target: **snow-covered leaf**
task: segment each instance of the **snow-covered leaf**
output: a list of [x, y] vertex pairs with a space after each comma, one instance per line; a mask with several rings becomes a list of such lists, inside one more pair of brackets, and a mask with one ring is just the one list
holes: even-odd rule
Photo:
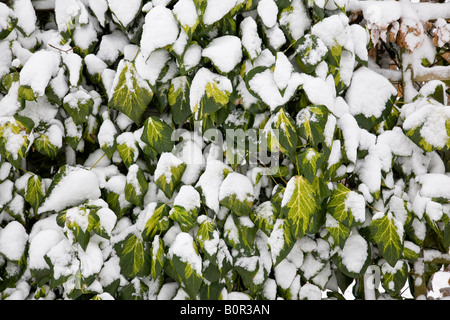
[[111, 89], [112, 93], [108, 105], [112, 108], [119, 110], [132, 119], [135, 123], [140, 124], [144, 113], [148, 105], [153, 97], [153, 93], [149, 86], [139, 75], [136, 70], [134, 63], [122, 59], [118, 67]]
[[174, 192], [181, 182], [182, 176], [186, 168], [186, 164], [182, 161], [169, 152], [163, 152], [160, 157], [157, 164], [154, 175], [155, 180], [155, 184], [163, 191], [167, 198], [171, 199]]
[[157, 154], [161, 154], [164, 152], [169, 152], [172, 150], [174, 143], [171, 139], [173, 131], [171, 127], [158, 117], [152, 116], [145, 120], [144, 125], [143, 134], [142, 132], [141, 140], [146, 143], [149, 147], [153, 148]]
[[313, 216], [317, 214], [318, 208], [316, 201], [316, 192], [312, 184], [302, 176], [294, 176], [289, 181], [286, 187], [281, 205], [282, 214], [286, 217], [289, 226], [295, 238], [302, 238], [312, 226], [313, 220]]
[[376, 214], [372, 219], [370, 226], [370, 231], [375, 242], [380, 250], [383, 257], [390, 266], [395, 266], [398, 260], [401, 259], [403, 250], [403, 225], [395, 218], [391, 212], [385, 214], [381, 212]]
[[147, 277], [150, 273], [151, 265], [151, 261], [150, 246], [148, 242], [144, 241], [139, 237], [135, 234], [131, 233], [123, 240], [117, 243], [114, 248], [117, 254], [120, 259], [120, 264], [121, 272], [127, 277], [133, 278], [134, 277]]
[[248, 177], [238, 173], [233, 172], [228, 174], [225, 179], [222, 183], [220, 187], [219, 194], [219, 203], [224, 206], [233, 211], [236, 215], [241, 216], [248, 215], [250, 212], [253, 205], [254, 197], [254, 192], [252, 183]]
[[30, 204], [33, 207], [35, 215], [37, 212], [39, 207], [42, 203], [44, 198], [45, 192], [45, 186], [41, 177], [37, 175], [33, 175], [28, 179], [25, 197], [24, 200]]
[[298, 141], [296, 128], [294, 120], [291, 117], [282, 107], [277, 113], [272, 115], [268, 122], [266, 124], [264, 128], [265, 139], [267, 139], [267, 144], [270, 151], [275, 152], [280, 151], [288, 156], [292, 159], [296, 159], [295, 158], [297, 146]]
[[408, 278], [408, 272], [409, 272], [407, 264], [403, 260], [399, 260], [393, 267], [386, 262], [382, 263], [381, 266], [382, 279], [381, 283], [384, 289], [394, 295], [398, 295], [403, 288]]
[[128, 168], [128, 172], [126, 180], [125, 191], [125, 199], [131, 203], [138, 206], [142, 207], [144, 202], [144, 197], [148, 190], [148, 183], [143, 171], [137, 164], [133, 164]]
[[168, 94], [168, 100], [170, 107], [172, 118], [175, 124], [181, 124], [187, 120], [191, 114], [190, 104], [189, 99], [190, 79], [186, 76], [182, 76], [172, 79], [171, 82]]
[[78, 125], [87, 122], [89, 116], [92, 112], [94, 104], [94, 101], [91, 95], [84, 89], [81, 88], [76, 91], [70, 93], [64, 97], [63, 102], [63, 107], [72, 118], [75, 124]]

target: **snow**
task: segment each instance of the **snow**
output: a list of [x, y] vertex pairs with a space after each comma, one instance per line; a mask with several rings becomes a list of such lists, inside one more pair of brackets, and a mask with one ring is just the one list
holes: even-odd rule
[[77, 205], [89, 199], [96, 199], [100, 197], [100, 192], [98, 178], [94, 172], [78, 167], [67, 166], [65, 174], [49, 195], [48, 194], [43, 203], [39, 208], [38, 213], [43, 213], [49, 211], [60, 211], [68, 207]]
[[176, 237], [174, 242], [170, 247], [168, 253], [168, 258], [172, 260], [175, 255], [183, 262], [189, 264], [193, 270], [198, 274], [196, 275], [202, 276], [202, 260], [201, 258], [194, 248], [193, 244], [194, 244], [192, 236], [189, 234], [184, 232], [180, 232]]
[[241, 61], [242, 55], [241, 42], [239, 38], [235, 36], [228, 35], [225, 36], [214, 38], [202, 52], [202, 56], [210, 59], [215, 66], [222, 72], [227, 73], [233, 70], [237, 64]]
[[252, 60], [259, 56], [262, 50], [262, 41], [258, 33], [257, 25], [255, 21], [252, 17], [247, 17], [241, 22], [240, 26], [241, 38], [243, 48], [246, 50]]
[[163, 6], [155, 6], [145, 15], [145, 23], [143, 27], [142, 37], [140, 43], [142, 54], [147, 58], [155, 49], [163, 48], [174, 43], [178, 39], [179, 30], [178, 23], [171, 10], [166, 8]]
[[39, 270], [46, 269], [50, 269], [47, 263], [44, 259], [44, 255], [52, 248], [65, 238], [61, 228], [60, 230], [47, 229], [39, 232], [30, 240], [30, 244], [28, 253], [29, 261], [28, 266], [32, 269]]
[[2, 229], [0, 229], [0, 253], [4, 255], [8, 260], [13, 261], [19, 261], [22, 257], [25, 251], [25, 247], [27, 243], [28, 239], [28, 235], [23, 225], [16, 221], [11, 221]]
[[271, 28], [277, 23], [278, 9], [277, 4], [273, 1], [275, 0], [260, 0], [257, 6], [257, 11], [259, 16], [264, 24], [267, 28]]
[[49, 82], [52, 77], [56, 76], [59, 70], [60, 58], [59, 54], [51, 51], [41, 50], [35, 53], [28, 59], [20, 73], [20, 84], [23, 86], [30, 86], [36, 96], [41, 96], [45, 95], [45, 89]]
[[299, 295], [299, 299], [302, 300], [320, 300], [322, 297], [322, 292], [319, 287], [315, 285], [308, 282], [300, 288]]
[[[18, 95], [20, 86], [19, 82], [14, 82], [11, 86], [10, 90], [8, 92], [0, 101], [0, 117], [9, 117], [14, 115], [21, 106], [20, 101], [19, 103]], [[1, 51], [1, 46], [0, 49]], [[9, 72], [9, 67], [8, 70]]]
[[31, 35], [35, 31], [36, 27], [37, 18], [32, 4], [30, 0], [17, 0], [14, 2], [13, 9], [14, 13], [18, 20], [17, 25], [25, 34], [27, 36]]
[[285, 89], [291, 77], [293, 71], [293, 67], [291, 63], [288, 59], [285, 54], [281, 52], [277, 52], [276, 61], [274, 72], [274, 80], [278, 88], [281, 90]]
[[168, 51], [160, 49], [162, 50], [157, 50], [152, 52], [147, 59], [143, 54], [138, 54], [135, 63], [136, 69], [138, 73], [143, 79], [148, 80], [151, 85], [155, 85], [159, 77], [162, 70], [167, 64], [170, 59], [170, 55], [169, 55]]
[[254, 193], [253, 186], [250, 179], [246, 176], [239, 173], [233, 172], [227, 175], [227, 176], [220, 186], [219, 193], [219, 201], [231, 196], [234, 195], [239, 202], [248, 201], [252, 202], [254, 199]]
[[199, 108], [200, 102], [205, 93], [207, 84], [214, 82], [219, 90], [223, 91], [227, 91], [231, 93], [233, 89], [231, 82], [227, 77], [216, 74], [212, 72], [208, 69], [204, 67], [197, 71], [191, 84], [190, 93], [190, 107], [192, 112], [198, 112]]
[[207, 0], [207, 3], [205, 11], [203, 15], [203, 21], [206, 26], [211, 25], [218, 21], [226, 15], [231, 9], [235, 7], [237, 0]]
[[367, 118], [374, 116], [375, 118], [379, 118], [386, 107], [386, 103], [392, 96], [397, 94], [397, 90], [395, 88], [386, 78], [371, 70], [365, 67], [362, 67], [354, 72], [351, 84], [346, 94], [345, 98], [349, 106], [351, 115], [363, 114]]
[[100, 146], [112, 147], [113, 146], [115, 141], [115, 137], [117, 134], [117, 130], [113, 122], [109, 119], [104, 119], [99, 129], [98, 135], [97, 136], [99, 143]]
[[293, 264], [287, 260], [282, 260], [274, 269], [274, 274], [276, 282], [281, 288], [285, 290], [289, 288], [297, 274], [297, 269], [294, 264]]
[[441, 198], [450, 199], [450, 176], [443, 174], [429, 173], [431, 174], [426, 174], [419, 177], [418, 180], [422, 187], [420, 191], [420, 194], [425, 197], [432, 198]]
[[198, 22], [198, 16], [196, 8], [193, 0], [179, 0], [174, 6], [172, 11], [175, 16], [181, 25], [185, 28], [193, 28]]
[[180, 206], [186, 209], [186, 212], [190, 212], [195, 209], [199, 209], [201, 204], [200, 201], [200, 195], [195, 188], [189, 185], [183, 185], [176, 196], [174, 202], [174, 206]]
[[368, 244], [364, 238], [357, 234], [352, 234], [346, 241], [343, 249], [339, 252], [339, 256], [341, 257], [343, 265], [347, 268], [348, 271], [358, 273], [360, 272], [367, 258]]
[[347, 35], [343, 21], [339, 15], [333, 15], [324, 19], [311, 27], [311, 33], [319, 37], [325, 44], [329, 48], [335, 47], [336, 45], [343, 46], [346, 41]]
[[[112, 63], [118, 59], [119, 54], [123, 53], [123, 48], [130, 43], [128, 37], [124, 33], [119, 30], [115, 30], [110, 34], [106, 34], [102, 36], [100, 41], [99, 48], [96, 54], [96, 56], [108, 64]], [[100, 64], [99, 67], [103, 65]]]
[[364, 196], [354, 191], [350, 191], [347, 195], [346, 199], [345, 200], [345, 206], [346, 210], [350, 210], [355, 219], [356, 222], [364, 222], [365, 220], [365, 201]]
[[154, 173], [154, 177], [155, 181], [159, 179], [160, 177], [164, 176], [167, 183], [170, 183], [172, 179], [172, 173], [171, 169], [180, 166], [184, 162], [178, 158], [173, 154], [169, 152], [165, 152], [163, 153], [162, 153], [158, 161], [157, 166]]
[[298, 40], [305, 32], [311, 25], [311, 20], [301, 0], [293, 0], [291, 3], [292, 11], [289, 10], [281, 12], [279, 22], [280, 26], [285, 26], [289, 31], [293, 39], [294, 40]]
[[126, 27], [134, 20], [140, 9], [142, 5], [142, 0], [129, 0], [125, 1], [119, 0], [108, 0], [108, 5], [114, 17], [118, 19], [121, 24]]

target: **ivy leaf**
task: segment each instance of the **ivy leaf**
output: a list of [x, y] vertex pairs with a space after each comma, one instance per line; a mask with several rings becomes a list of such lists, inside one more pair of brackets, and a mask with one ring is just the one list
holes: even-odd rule
[[381, 271], [382, 275], [381, 279], [381, 283], [384, 289], [390, 294], [394, 296], [399, 294], [406, 282], [408, 278], [408, 266], [406, 262], [402, 260], [399, 260], [394, 267], [390, 266], [388, 263], [384, 262], [381, 266]]
[[311, 145], [317, 149], [320, 143], [324, 143], [324, 129], [326, 125], [328, 119], [329, 111], [325, 106], [321, 105], [312, 105], [300, 110], [296, 117], [296, 123], [298, 127], [298, 135], [307, 141], [312, 144]]
[[44, 198], [45, 186], [41, 177], [37, 175], [33, 175], [28, 179], [27, 186], [25, 197], [25, 201], [29, 203], [33, 208], [35, 214], [36, 214], [38, 209]]
[[253, 205], [254, 197], [254, 192], [252, 183], [248, 177], [238, 173], [233, 172], [228, 174], [224, 181], [222, 183], [219, 190], [219, 203], [229, 209], [233, 211], [236, 215], [241, 216], [248, 215], [250, 212]]
[[[22, 159], [27, 155], [28, 148], [32, 141], [28, 138], [32, 138], [32, 135], [28, 135], [26, 132], [26, 128], [17, 119], [5, 117], [3, 120], [0, 120], [0, 155], [13, 165], [14, 167], [19, 168], [21, 164]], [[8, 141], [14, 141], [14, 144], [9, 144]]]
[[170, 212], [170, 208], [168, 204], [160, 203], [155, 206], [152, 214], [149, 219], [148, 219], [142, 232], [143, 239], [147, 241], [152, 239], [156, 236], [158, 232], [160, 233], [166, 230], [168, 226], [166, 222]]
[[125, 199], [131, 203], [138, 206], [143, 207], [145, 194], [147, 193], [148, 189], [148, 183], [143, 171], [137, 164], [133, 164], [129, 167], [126, 180], [125, 191]]
[[342, 249], [344, 247], [345, 241], [349, 238], [351, 229], [347, 226], [341, 222], [335, 219], [332, 215], [327, 213], [326, 216], [326, 221], [325, 225], [327, 230], [330, 234], [334, 240], [337, 245]]
[[171, 153], [167, 152], [163, 152], [158, 162], [154, 173], [155, 183], [163, 192], [167, 198], [171, 199], [174, 192], [181, 182], [182, 176], [186, 168], [186, 163], [183, 162]]
[[298, 163], [301, 174], [311, 183], [316, 179], [317, 172], [321, 166], [323, 159], [322, 155], [315, 148], [309, 148], [302, 152], [298, 154]]
[[370, 246], [364, 238], [358, 234], [353, 234], [349, 237], [348, 237], [343, 248], [338, 251], [331, 259], [342, 273], [352, 278], [357, 278], [363, 275], [366, 271], [371, 261], [371, 251]]
[[121, 271], [125, 276], [130, 278], [137, 277], [145, 277], [150, 274], [151, 266], [151, 258], [149, 244], [148, 242], [142, 240], [141, 238], [134, 234], [129, 234], [125, 239], [117, 243], [114, 247], [120, 260], [120, 265]]
[[136, 141], [133, 135], [133, 133], [129, 132], [124, 132], [118, 136], [116, 140], [117, 144], [117, 150], [126, 167], [128, 168], [134, 164], [135, 164], [139, 156], [139, 152]]
[[151, 266], [150, 273], [153, 279], [156, 280], [162, 272], [163, 270], [166, 259], [166, 257], [164, 249], [164, 244], [163, 239], [161, 239], [159, 235], [156, 235], [153, 240], [152, 244], [151, 253]]
[[191, 112], [195, 115], [195, 119], [200, 120], [224, 107], [228, 104], [230, 96], [233, 90], [232, 83], [227, 77], [216, 74], [205, 68], [201, 68], [194, 76], [190, 89], [190, 104]]
[[87, 122], [89, 116], [92, 112], [94, 104], [94, 101], [91, 95], [85, 90], [80, 88], [76, 91], [70, 93], [65, 96], [63, 100], [63, 107], [66, 112], [71, 116], [75, 124], [78, 125]]
[[281, 205], [282, 214], [286, 217], [289, 226], [290, 226], [292, 233], [295, 238], [300, 238], [304, 236], [312, 223], [313, 217], [319, 209], [316, 202], [316, 192], [313, 186], [302, 176], [294, 176], [289, 181], [286, 187]]
[[255, 225], [269, 237], [272, 232], [273, 228], [276, 221], [277, 211], [276, 207], [273, 205], [271, 201], [265, 201], [258, 206], [255, 210], [251, 212], [250, 216]]
[[174, 242], [169, 249], [168, 256], [168, 260], [174, 271], [179, 277], [180, 284], [191, 299], [195, 299], [198, 293], [203, 280], [202, 279], [202, 260], [200, 256], [196, 245], [191, 235], [187, 233], [181, 232], [176, 237]]
[[403, 226], [400, 226], [391, 212], [386, 213], [388, 214], [378, 213], [373, 216], [370, 226], [371, 235], [380, 250], [383, 257], [390, 266], [394, 267], [399, 259], [402, 257], [403, 247]]
[[160, 154], [164, 152], [169, 152], [173, 149], [174, 143], [171, 138], [173, 131], [171, 127], [158, 117], [152, 116], [146, 120], [144, 124], [144, 129], [140, 139], [157, 152], [155, 153]]
[[141, 124], [142, 117], [148, 105], [153, 97], [153, 93], [147, 82], [141, 78], [137, 72], [133, 62], [122, 59], [119, 63], [112, 87], [112, 94], [108, 104], [110, 107], [120, 111], [126, 115], [137, 124]]
[[296, 151], [298, 140], [296, 128], [294, 120], [290, 116], [282, 107], [277, 113], [273, 115], [266, 124], [264, 128], [264, 135], [267, 140], [267, 144], [270, 151], [275, 152], [280, 151], [288, 156], [292, 159], [295, 159]]
[[43, 134], [39, 135], [39, 137], [35, 139], [33, 145], [37, 151], [47, 156], [51, 159], [55, 159], [57, 155], [62, 144], [62, 137], [63, 133], [62, 133], [60, 128], [56, 125], [51, 125]]
[[274, 267], [284, 260], [293, 248], [295, 243], [295, 239], [291, 233], [291, 229], [286, 219], [280, 218], [276, 220], [271, 233], [268, 240], [268, 245], [270, 249], [272, 260]]
[[170, 106], [170, 110], [172, 115], [173, 122], [178, 125], [183, 123], [189, 118], [192, 113], [190, 107], [189, 93], [190, 85], [190, 79], [186, 76], [181, 76], [171, 80], [168, 95], [168, 101]]
[[306, 34], [301, 37], [295, 44], [296, 50], [296, 59], [297, 63], [304, 73], [311, 74], [316, 70], [317, 65], [325, 59], [329, 50], [320, 38], [313, 34]]
[[363, 196], [349, 189], [342, 184], [338, 183], [336, 188], [333, 192], [331, 196], [327, 207], [330, 213], [337, 221], [350, 228], [358, 225], [364, 222], [365, 218], [365, 201]]

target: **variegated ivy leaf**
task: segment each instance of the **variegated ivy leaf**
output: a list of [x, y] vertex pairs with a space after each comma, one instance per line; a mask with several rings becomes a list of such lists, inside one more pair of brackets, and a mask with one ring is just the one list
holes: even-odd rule
[[202, 217], [198, 218], [204, 220], [201, 222], [195, 238], [196, 242], [199, 246], [202, 251], [205, 255], [211, 262], [216, 263], [216, 256], [218, 252], [219, 236], [216, 225], [214, 221], [205, 216], [200, 216]]
[[22, 160], [26, 155], [29, 147], [33, 140], [33, 136], [27, 134], [27, 130], [22, 121], [13, 117], [5, 117], [0, 119], [0, 155], [13, 165], [14, 167], [19, 168]]
[[194, 76], [190, 89], [190, 108], [195, 117], [195, 119], [200, 120], [204, 118], [208, 115], [211, 115], [228, 104], [230, 96], [233, 90], [232, 83], [227, 77], [213, 73], [208, 68], [201, 68]]
[[222, 183], [219, 190], [219, 203], [229, 209], [233, 211], [236, 215], [241, 216], [248, 215], [252, 208], [254, 200], [254, 189], [253, 185], [251, 181], [247, 176], [234, 172], [228, 174]]
[[404, 286], [408, 278], [409, 272], [408, 264], [404, 261], [400, 260], [396, 263], [394, 267], [391, 266], [386, 262], [382, 260], [381, 267], [381, 284], [385, 290], [389, 293], [393, 295], [398, 295]]
[[186, 232], [193, 227], [196, 223], [197, 217], [197, 213], [200, 208], [200, 195], [195, 188], [189, 185], [183, 185], [180, 189], [174, 201], [174, 205], [170, 212], [170, 218], [175, 221], [179, 223], [181, 230]]
[[161, 155], [154, 173], [155, 184], [163, 191], [167, 198], [171, 199], [174, 192], [181, 182], [182, 176], [186, 168], [186, 163], [179, 159], [173, 154], [168, 152], [161, 153]]
[[128, 173], [126, 178], [125, 193], [125, 199], [131, 203], [138, 206], [142, 207], [144, 203], [144, 197], [148, 190], [148, 183], [143, 171], [137, 164], [133, 164], [128, 168]]
[[391, 212], [386, 213], [380, 212], [372, 216], [372, 220], [370, 227], [371, 234], [380, 251], [382, 256], [390, 266], [394, 267], [399, 259], [401, 259], [403, 251], [403, 245], [404, 231], [403, 226], [399, 220], [395, 218]]
[[87, 122], [89, 116], [92, 112], [94, 104], [94, 101], [92, 97], [85, 89], [79, 88], [79, 89], [66, 95], [63, 100], [63, 107], [66, 111], [72, 118], [75, 124], [78, 125]]
[[[148, 296], [149, 287], [148, 287], [147, 283], [138, 278], [134, 278], [126, 285], [122, 287], [119, 293], [118, 299], [123, 300], [131, 300], [138, 301], [145, 300]], [[101, 300], [99, 299], [95, 299], [95, 297], [91, 300]]]
[[26, 202], [30, 204], [33, 208], [35, 214], [36, 214], [39, 207], [43, 201], [45, 192], [45, 185], [41, 177], [37, 175], [33, 175], [28, 179], [27, 186], [25, 196], [24, 198]]
[[100, 147], [104, 152], [107, 156], [110, 160], [117, 149], [117, 143], [116, 139], [118, 134], [117, 130], [114, 124], [109, 118], [105, 118], [99, 128], [98, 136], [97, 136]]
[[328, 118], [329, 112], [326, 106], [320, 105], [312, 105], [303, 109], [297, 114], [296, 119], [296, 124], [298, 128], [298, 133], [300, 137], [301, 137], [311, 144], [313, 147], [318, 148], [319, 144], [324, 142], [325, 136], [324, 131]]
[[158, 235], [155, 235], [155, 236], [152, 243], [151, 254], [151, 268], [150, 273], [153, 279], [156, 280], [162, 272], [163, 270], [166, 259], [166, 257], [163, 239]]
[[318, 64], [324, 60], [328, 52], [328, 48], [326, 46], [320, 38], [313, 34], [306, 34], [301, 37], [295, 44], [296, 52], [296, 60], [302, 71], [308, 74], [312, 74], [315, 70]]
[[163, 231], [167, 230], [169, 226], [169, 222], [168, 218], [170, 210], [169, 205], [163, 203], [159, 203], [154, 206], [154, 208], [148, 208], [153, 210], [153, 213], [147, 221], [142, 232], [142, 236], [144, 240], [149, 240], [154, 238], [158, 233], [162, 233]]
[[186, 76], [181, 76], [173, 79], [171, 81], [168, 94], [168, 101], [170, 106], [170, 110], [172, 115], [173, 122], [178, 125], [183, 123], [189, 118], [192, 113], [190, 107], [189, 92], [191, 84], [190, 79]]
[[327, 207], [329, 212], [337, 221], [350, 228], [362, 224], [365, 220], [365, 201], [364, 196], [354, 191], [350, 190], [342, 184], [338, 183], [336, 188], [333, 192], [328, 203]]
[[202, 264], [202, 260], [194, 240], [190, 234], [182, 232], [176, 236], [175, 240], [169, 249], [167, 257], [170, 265], [178, 277], [177, 280], [183, 289], [189, 296], [191, 299], [195, 299], [203, 281]]
[[52, 159], [55, 159], [59, 151], [62, 146], [63, 138], [63, 133], [60, 127], [56, 124], [52, 124], [49, 128], [47, 128], [45, 132], [39, 135], [39, 137], [35, 139], [33, 145], [37, 151], [47, 156]]
[[120, 62], [118, 66], [116, 75], [114, 79], [111, 91], [111, 97], [108, 104], [111, 107], [122, 112], [130, 118], [137, 124], [141, 124], [142, 117], [148, 105], [153, 97], [153, 93], [147, 82], [141, 78], [135, 68], [134, 63], [123, 59]]
[[258, 206], [255, 210], [251, 212], [250, 216], [255, 225], [269, 237], [274, 227], [275, 221], [276, 223], [277, 210], [271, 201], [265, 201]]
[[298, 160], [299, 172], [312, 184], [322, 164], [323, 158], [320, 152], [313, 148], [309, 148], [302, 152], [298, 156]]
[[411, 114], [407, 116], [403, 123], [403, 129], [408, 137], [417, 145], [425, 151], [430, 152], [436, 150], [440, 150], [445, 151], [450, 149], [450, 113], [447, 106], [435, 103], [428, 103], [423, 100], [415, 103], [422, 103], [421, 107]]
[[141, 140], [154, 150], [158, 154], [165, 152], [169, 152], [173, 149], [174, 143], [171, 138], [172, 138], [173, 129], [161, 119], [155, 116], [152, 116], [145, 120], [144, 127], [141, 137]]
[[121, 271], [123, 275], [130, 278], [137, 277], [145, 277], [149, 275], [151, 270], [151, 255], [149, 246], [149, 242], [142, 240], [138, 235], [131, 233], [123, 240], [117, 243], [114, 247], [117, 254], [120, 259], [120, 265]]
[[63, 228], [67, 232], [69, 229], [72, 233], [76, 242], [79, 243], [83, 250], [87, 250], [86, 249], [90, 241], [91, 233], [94, 229], [95, 225], [99, 222], [99, 218], [96, 212], [99, 207], [86, 205], [82, 206], [74, 207], [60, 212], [57, 216], [57, 222], [59, 226]]
[[348, 238], [350, 235], [351, 229], [346, 225], [339, 221], [334, 218], [331, 214], [327, 213], [326, 216], [326, 220], [325, 225], [328, 232], [329, 232], [333, 239], [335, 243], [336, 244], [342, 249], [344, 246], [345, 242]]
[[120, 1], [115, 1], [109, 0], [108, 3], [109, 8], [114, 18], [114, 21], [118, 22], [121, 28], [125, 30], [132, 24], [141, 10], [142, 4], [142, 0], [130, 0], [126, 2]]
[[268, 245], [270, 249], [272, 260], [274, 267], [284, 260], [293, 248], [295, 243], [295, 239], [292, 234], [291, 229], [286, 219], [280, 218], [276, 220], [271, 233], [268, 240]]
[[116, 140], [117, 144], [117, 150], [126, 167], [130, 168], [129, 167], [136, 163], [139, 155], [139, 150], [135, 139], [133, 133], [129, 132], [124, 132], [118, 136]]
[[294, 176], [289, 180], [284, 193], [281, 205], [281, 211], [286, 219], [292, 233], [295, 238], [302, 238], [313, 225], [314, 221], [313, 222], [314, 215], [318, 213], [318, 205], [316, 199], [316, 191], [311, 183], [302, 176]]
[[297, 133], [297, 129], [295, 125], [295, 121], [291, 117], [282, 107], [276, 114], [272, 115], [266, 124], [264, 128], [264, 133], [262, 139], [267, 139], [267, 144], [270, 151], [275, 152], [280, 151], [288, 156], [293, 160], [295, 159], [298, 140]]

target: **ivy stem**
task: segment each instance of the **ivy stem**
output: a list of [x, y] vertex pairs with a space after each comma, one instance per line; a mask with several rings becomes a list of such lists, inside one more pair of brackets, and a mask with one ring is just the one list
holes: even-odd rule
[[95, 163], [89, 170], [91, 170], [103, 159], [106, 154], [105, 152]]

